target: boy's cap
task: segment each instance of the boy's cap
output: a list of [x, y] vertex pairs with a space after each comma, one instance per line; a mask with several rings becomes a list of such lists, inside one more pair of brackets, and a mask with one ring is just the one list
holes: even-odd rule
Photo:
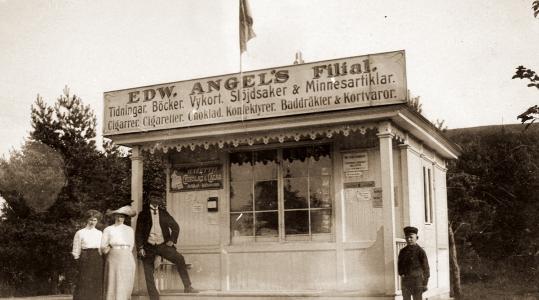
[[408, 226], [406, 228], [405, 226], [403, 230], [405, 235], [408, 235], [414, 233], [412, 234], [416, 234], [418, 233], [418, 229], [416, 227]]

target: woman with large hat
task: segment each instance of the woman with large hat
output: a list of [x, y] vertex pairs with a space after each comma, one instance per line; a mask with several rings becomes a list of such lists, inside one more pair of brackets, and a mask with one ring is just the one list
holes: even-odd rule
[[114, 224], [104, 228], [101, 244], [102, 253], [107, 254], [105, 268], [104, 282], [105, 300], [126, 300], [130, 299], [134, 284], [136, 264], [132, 250], [134, 245], [134, 232], [132, 228], [124, 224], [125, 218], [136, 216], [136, 211], [130, 206], [124, 206], [108, 213], [114, 215]]

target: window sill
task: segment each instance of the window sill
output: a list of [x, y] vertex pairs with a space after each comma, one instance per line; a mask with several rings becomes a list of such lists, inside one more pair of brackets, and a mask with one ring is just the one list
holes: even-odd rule
[[225, 250], [231, 253], [260, 252], [278, 252], [309, 251], [330, 251], [336, 249], [336, 243], [333, 241], [322, 242], [312, 241], [288, 241], [280, 242], [274, 241], [276, 242], [253, 242], [237, 243], [226, 246]]

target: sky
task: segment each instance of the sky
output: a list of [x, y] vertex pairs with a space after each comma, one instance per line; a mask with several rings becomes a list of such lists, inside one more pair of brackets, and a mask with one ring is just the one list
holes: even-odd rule
[[[245, 71], [289, 65], [293, 63], [296, 51], [301, 51], [305, 62], [311, 62], [405, 49], [408, 88], [413, 96], [420, 96], [424, 114], [430, 121], [443, 120], [449, 128], [457, 128], [518, 122], [516, 116], [530, 106], [539, 103], [539, 90], [527, 88], [524, 81], [510, 79], [519, 64], [539, 71], [539, 19], [533, 19], [532, 0], [493, 1], [489, 0], [422, 1], [312, 0], [250, 0], [256, 37], [249, 42], [241, 61], [241, 69]], [[238, 0], [156, 0], [152, 1], [96, 0], [90, 1], [0, 0], [0, 156], [6, 156], [11, 149], [19, 149], [31, 129], [30, 112], [38, 94], [49, 104], [53, 104], [66, 85], [95, 111], [100, 133], [103, 114], [103, 92], [108, 91], [234, 73], [240, 70], [240, 55], [238, 37]]]

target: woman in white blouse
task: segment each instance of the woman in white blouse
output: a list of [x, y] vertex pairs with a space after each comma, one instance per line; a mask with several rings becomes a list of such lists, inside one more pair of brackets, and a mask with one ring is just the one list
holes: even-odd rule
[[78, 263], [78, 269], [79, 271], [73, 300], [98, 300], [102, 299], [103, 293], [103, 261], [101, 255], [100, 247], [102, 235], [101, 231], [96, 229], [95, 227], [101, 217], [101, 213], [95, 210], [88, 210], [85, 214], [85, 218], [87, 222], [85, 227], [77, 231], [74, 237], [72, 254], [74, 258]]
[[130, 299], [134, 284], [136, 264], [132, 250], [134, 245], [134, 232], [132, 228], [124, 224], [125, 217], [134, 217], [137, 213], [129, 206], [124, 206], [116, 210], [109, 212], [114, 216], [115, 222], [114, 224], [105, 228], [103, 234], [101, 241], [101, 249], [103, 253], [107, 255], [105, 267], [104, 286], [106, 300], [126, 300]]

